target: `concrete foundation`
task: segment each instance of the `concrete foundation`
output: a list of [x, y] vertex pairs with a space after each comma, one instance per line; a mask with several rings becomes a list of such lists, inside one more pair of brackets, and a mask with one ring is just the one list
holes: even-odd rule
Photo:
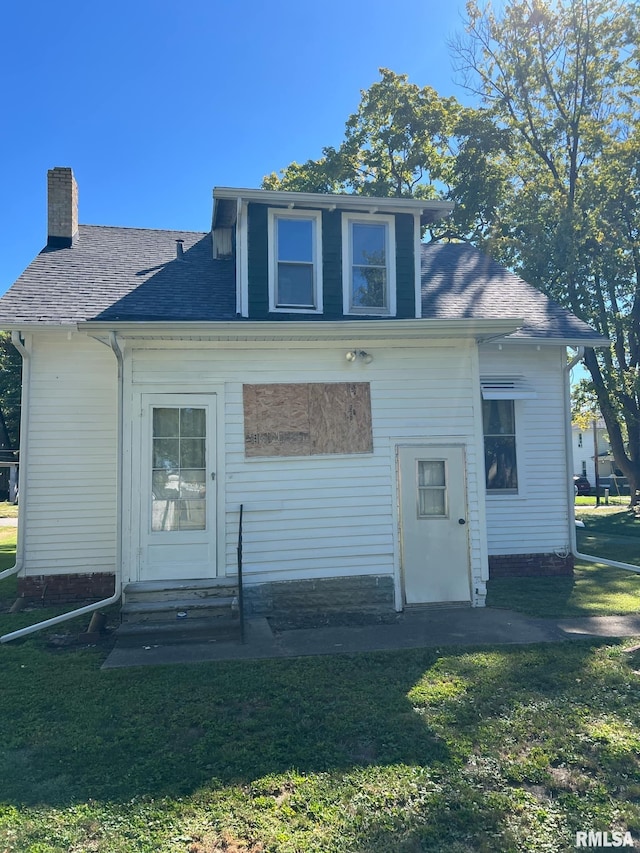
[[394, 584], [392, 576], [353, 576], [345, 577], [273, 582], [252, 585], [245, 580], [244, 598], [245, 604], [245, 612], [250, 616], [280, 616], [295, 614], [326, 612], [331, 613], [347, 613], [394, 612]]

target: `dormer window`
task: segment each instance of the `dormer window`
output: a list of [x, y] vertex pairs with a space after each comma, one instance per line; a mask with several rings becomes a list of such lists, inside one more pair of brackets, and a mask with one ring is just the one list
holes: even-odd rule
[[276, 312], [322, 312], [322, 293], [321, 289], [322, 273], [321, 212], [271, 209], [268, 218], [269, 238], [269, 310]]
[[383, 316], [396, 316], [395, 263], [395, 217], [375, 214], [344, 214], [343, 219], [343, 291], [344, 313]]

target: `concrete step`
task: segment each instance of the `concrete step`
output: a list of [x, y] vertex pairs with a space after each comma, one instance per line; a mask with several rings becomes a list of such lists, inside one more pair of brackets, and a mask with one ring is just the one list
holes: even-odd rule
[[218, 596], [210, 598], [198, 599], [191, 598], [162, 601], [144, 601], [126, 602], [121, 609], [121, 622], [135, 623], [152, 622], [172, 622], [199, 619], [212, 619], [230, 616], [237, 605], [237, 598], [233, 596]]
[[114, 634], [119, 647], [138, 647], [195, 643], [239, 642], [240, 638], [240, 624], [238, 619], [227, 616], [215, 618], [182, 619], [178, 621], [170, 622], [164, 621], [121, 624]]
[[214, 579], [203, 579], [135, 582], [127, 584], [123, 590], [123, 599], [126, 604], [137, 602], [161, 601], [196, 599], [205, 599], [237, 595], [237, 583], [235, 578], [219, 578]]

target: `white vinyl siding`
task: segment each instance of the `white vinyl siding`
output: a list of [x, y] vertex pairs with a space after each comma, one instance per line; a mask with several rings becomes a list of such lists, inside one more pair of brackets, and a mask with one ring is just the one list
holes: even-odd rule
[[31, 374], [29, 435], [21, 477], [27, 479], [24, 508], [26, 569], [28, 575], [102, 572], [113, 572], [115, 568], [116, 534], [116, 375], [115, 358], [109, 348], [75, 333], [69, 341], [66, 334], [41, 334], [34, 336], [31, 364]]
[[518, 475], [518, 494], [488, 493], [486, 498], [488, 553], [492, 555], [563, 552], [568, 546], [568, 519], [564, 425], [564, 374], [562, 368], [565, 350], [560, 347], [504, 346], [501, 350], [495, 345], [480, 349], [480, 371], [482, 375], [517, 375], [525, 377], [528, 384], [536, 393], [535, 398], [514, 400]]
[[[563, 420], [563, 348], [487, 346], [481, 350], [479, 368], [473, 348], [460, 341], [403, 347], [361, 343], [374, 357], [372, 364], [346, 362], [345, 355], [354, 342], [263, 344], [156, 341], [128, 346], [125, 390], [127, 417], [140, 417], [140, 393], [216, 393], [219, 406], [219, 476], [216, 481], [221, 513], [220, 574], [235, 574], [239, 504], [245, 503], [244, 558], [247, 582], [367, 574], [397, 575], [399, 561], [395, 449], [398, 444], [457, 444], [465, 447], [471, 561], [474, 587], [479, 588], [486, 570], [484, 541], [490, 554], [562, 552], [568, 545], [568, 517]], [[35, 336], [32, 359], [30, 436], [22, 473], [29, 480], [25, 496], [25, 557], [28, 574], [114, 571], [116, 539], [116, 362], [108, 347], [75, 333], [70, 341], [63, 334], [45, 333]], [[245, 459], [242, 384], [334, 382], [370, 382], [373, 430], [373, 453], [287, 458]], [[486, 519], [479, 375], [524, 375], [536, 392], [536, 398], [516, 400], [519, 494], [486, 496]], [[134, 571], [137, 530], [129, 531], [130, 506], [125, 507], [125, 573]], [[126, 459], [137, 458], [138, 448], [129, 447]]]
[[[206, 393], [208, 384], [224, 387], [224, 420], [225, 482], [219, 484], [221, 501], [225, 501], [226, 574], [235, 574], [239, 504], [244, 503], [244, 569], [247, 582], [354, 575], [394, 574], [398, 567], [395, 444], [456, 443], [466, 447], [470, 542], [474, 577], [479, 580], [482, 573], [482, 535], [479, 530], [481, 515], [477, 500], [479, 456], [474, 416], [477, 375], [474, 351], [461, 342], [421, 347], [389, 347], [366, 341], [366, 350], [375, 356], [371, 365], [347, 363], [344, 355], [353, 345], [349, 340], [324, 346], [310, 344], [292, 349], [267, 344], [227, 348], [212, 345], [135, 348], [132, 358], [133, 393], [168, 389]], [[287, 458], [245, 459], [244, 445], [242, 384], [340, 382], [371, 382], [373, 453]]]

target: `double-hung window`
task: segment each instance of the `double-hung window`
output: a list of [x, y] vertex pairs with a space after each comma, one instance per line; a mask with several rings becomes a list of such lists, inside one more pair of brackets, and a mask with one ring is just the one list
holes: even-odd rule
[[269, 293], [270, 311], [317, 312], [322, 311], [322, 267], [321, 212], [271, 209], [268, 220], [269, 242]]
[[396, 312], [395, 271], [395, 217], [372, 214], [344, 214], [342, 230], [343, 256], [343, 302], [344, 314], [394, 316]]
[[516, 444], [516, 429], [514, 401], [510, 399], [484, 399], [482, 404], [484, 437], [486, 484], [487, 491], [493, 493], [517, 493], [518, 487]]

